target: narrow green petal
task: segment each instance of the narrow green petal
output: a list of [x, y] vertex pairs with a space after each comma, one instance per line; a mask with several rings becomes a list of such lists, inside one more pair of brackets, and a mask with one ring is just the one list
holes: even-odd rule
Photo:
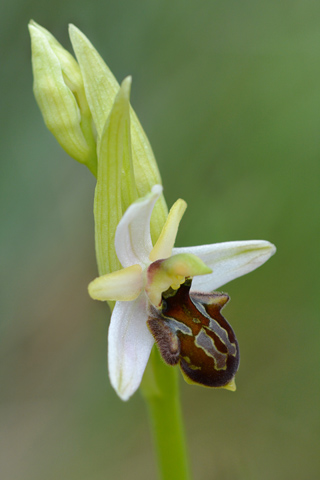
[[149, 257], [151, 262], [160, 259], [166, 258], [170, 256], [173, 248], [181, 219], [186, 209], [187, 205], [185, 201], [179, 198], [172, 207], [167, 218], [166, 222], [156, 243]]
[[[80, 66], [84, 83], [87, 98], [99, 136], [101, 137], [105, 122], [110, 112], [114, 99], [119, 87], [118, 83], [113, 75], [99, 54], [84, 34], [73, 25], [69, 25], [69, 32], [73, 48]], [[130, 110], [131, 122], [132, 144], [132, 152], [134, 171], [137, 187], [138, 195], [141, 197], [146, 195], [155, 184], [161, 184], [161, 180], [158, 168], [150, 145], [147, 137], [137, 117], [132, 108]], [[167, 213], [167, 208], [163, 196], [162, 196], [157, 203], [153, 212], [151, 222], [151, 233], [154, 243], [159, 236], [166, 219]]]
[[97, 278], [90, 283], [88, 288], [89, 294], [93, 299], [103, 301], [128, 301], [135, 300], [141, 292], [143, 284], [142, 273], [142, 269], [140, 265], [134, 265]]
[[131, 148], [128, 144], [130, 137], [128, 134], [130, 126], [129, 109], [129, 99], [131, 79], [129, 78], [125, 79], [120, 88], [111, 111], [101, 135], [98, 152], [98, 172], [94, 203], [95, 230], [96, 252], [98, 267], [100, 276], [120, 269], [121, 265], [117, 257], [115, 249], [114, 239], [117, 226], [122, 217], [121, 192], [122, 165], [131, 162], [127, 159], [123, 162], [124, 156], [129, 154]]

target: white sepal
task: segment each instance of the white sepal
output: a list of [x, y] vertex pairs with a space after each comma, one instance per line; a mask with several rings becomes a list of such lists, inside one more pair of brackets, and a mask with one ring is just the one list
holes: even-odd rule
[[192, 253], [199, 257], [213, 271], [211, 274], [198, 276], [193, 279], [191, 291], [211, 292], [234, 279], [253, 271], [264, 263], [274, 254], [276, 250], [275, 246], [267, 241], [257, 240], [251, 241], [241, 241], [227, 242], [201, 246], [177, 248], [173, 248], [173, 254], [182, 253]]
[[127, 210], [121, 219], [117, 227], [115, 237], [115, 245], [117, 256], [123, 267], [126, 267], [135, 264], [139, 264], [144, 266], [150, 263], [149, 259], [149, 255], [152, 249], [152, 245], [150, 233], [150, 219], [153, 208], [155, 204], [162, 192], [162, 185], [155, 185], [152, 189], [151, 193], [133, 203]]
[[143, 292], [136, 300], [129, 302], [117, 302], [112, 314], [108, 338], [108, 360], [110, 381], [113, 387], [122, 400], [128, 400], [131, 395], [136, 391], [141, 382], [143, 374], [147, 364], [152, 347], [154, 343], [154, 339], [147, 327], [147, 297]]

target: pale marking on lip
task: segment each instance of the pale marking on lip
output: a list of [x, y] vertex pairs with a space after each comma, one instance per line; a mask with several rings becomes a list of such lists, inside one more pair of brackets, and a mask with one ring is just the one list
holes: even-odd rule
[[208, 336], [203, 328], [202, 328], [198, 334], [195, 338], [195, 345], [201, 349], [209, 356], [213, 358], [215, 366], [215, 370], [226, 370], [227, 366], [227, 357], [229, 356], [218, 351], [211, 337]]
[[235, 344], [230, 342], [229, 338], [228, 333], [219, 323], [218, 320], [212, 318], [206, 311], [204, 306], [200, 302], [193, 300], [192, 300], [196, 307], [209, 321], [209, 326], [208, 328], [216, 334], [221, 341], [227, 348], [229, 354], [233, 356], [235, 356], [237, 352], [236, 346]]

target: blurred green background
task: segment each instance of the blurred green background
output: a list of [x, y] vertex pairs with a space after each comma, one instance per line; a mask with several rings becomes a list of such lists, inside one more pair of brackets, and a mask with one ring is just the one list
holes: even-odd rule
[[316, 1], [198, 1], [114, 0], [74, 1], [6, 0], [1, 3], [1, 183], [1, 286], [0, 437], [0, 478], [6, 480], [97, 480], [130, 479], [149, 480], [155, 478], [155, 461], [150, 438], [145, 406], [139, 392], [127, 403], [122, 403], [111, 389], [107, 375], [107, 342], [108, 314], [106, 305], [91, 301], [87, 294], [87, 285], [96, 275], [92, 209], [95, 181], [85, 168], [68, 157], [45, 128], [33, 95], [27, 22], [31, 17], [51, 31], [68, 49], [67, 22], [75, 23], [90, 38], [119, 80], [133, 74], [132, 103], [152, 143], [162, 175], [169, 206], [180, 196], [190, 204], [180, 229], [177, 246], [234, 240], [266, 239], [275, 243], [279, 251], [263, 268], [224, 287], [233, 299], [224, 312], [237, 334], [242, 354], [236, 393], [198, 388], [181, 383], [183, 407], [194, 480], [313, 480], [320, 477], [319, 442], [319, 348], [320, 326], [318, 310], [319, 281], [320, 85], [320, 3]]

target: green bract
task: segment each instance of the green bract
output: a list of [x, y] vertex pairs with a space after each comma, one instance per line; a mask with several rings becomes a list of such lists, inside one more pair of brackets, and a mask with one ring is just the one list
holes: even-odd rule
[[138, 197], [136, 189], [132, 164], [130, 133], [129, 99], [131, 82], [131, 77], [127, 77], [123, 82], [116, 97], [110, 113], [105, 123], [98, 145], [98, 173], [94, 204], [95, 228], [96, 256], [100, 274], [105, 274], [117, 270], [122, 267], [115, 252], [114, 239], [117, 226], [121, 219], [127, 204], [133, 203]]

